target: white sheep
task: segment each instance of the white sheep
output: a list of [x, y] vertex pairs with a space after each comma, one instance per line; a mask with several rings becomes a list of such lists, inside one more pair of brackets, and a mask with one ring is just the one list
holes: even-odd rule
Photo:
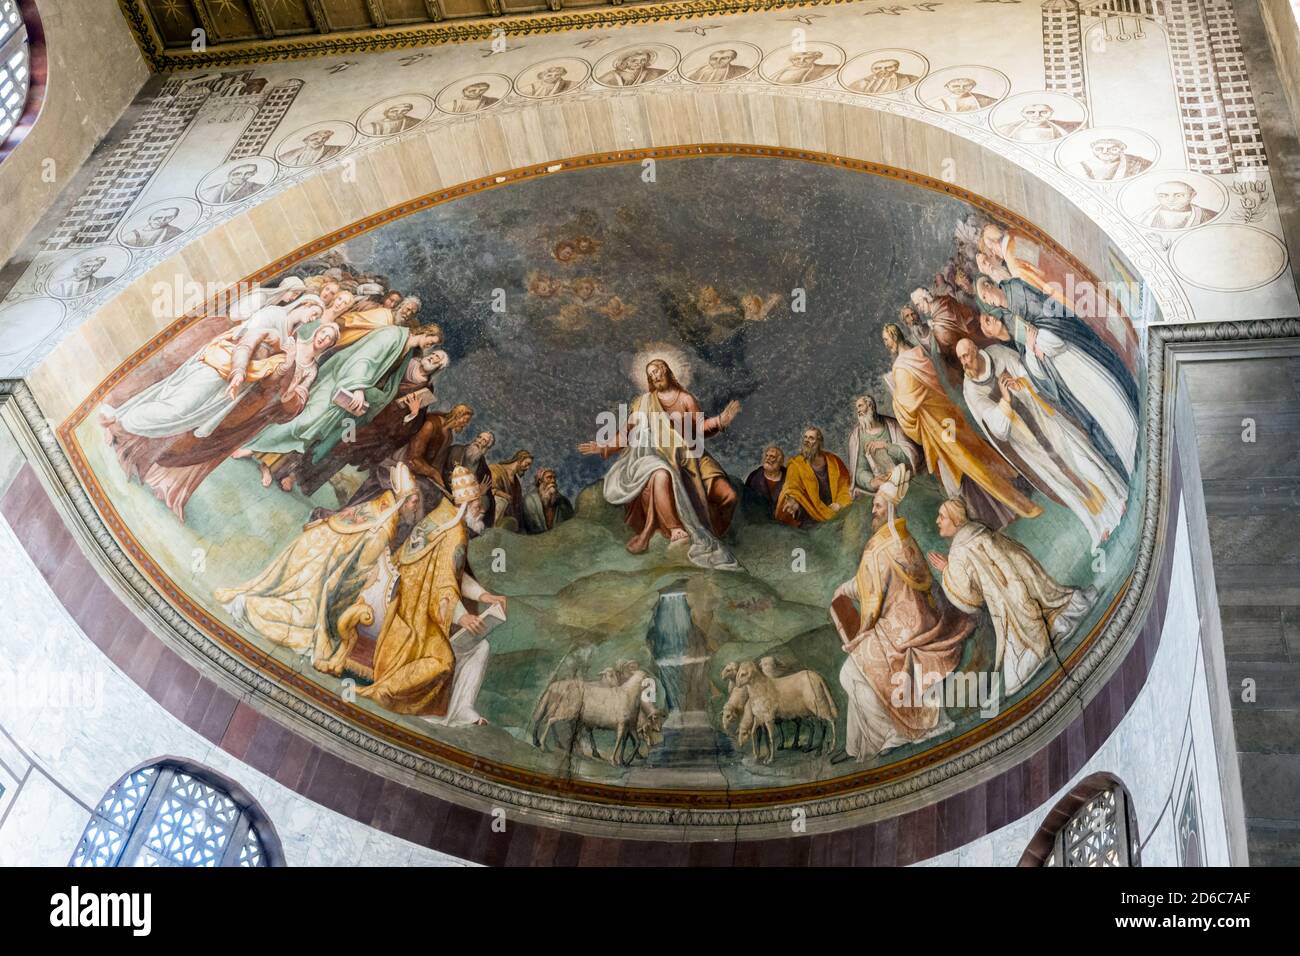
[[[615, 743], [609, 759], [615, 765], [630, 763], [640, 752], [642, 741], [651, 746], [660, 728], [661, 718], [647, 699], [655, 683], [634, 661], [623, 661], [614, 668], [606, 668], [596, 682], [570, 678], [553, 681], [543, 692], [533, 713], [533, 743], [543, 750], [552, 727], [558, 722], [572, 721], [574, 741], [586, 730], [593, 757], [600, 757], [595, 745], [594, 728], [615, 730]], [[628, 739], [634, 744], [630, 757], [626, 748]]]
[[[755, 734], [753, 711], [749, 704], [749, 687], [736, 685], [738, 662], [733, 661], [724, 666], [720, 676], [727, 682], [728, 697], [723, 707], [721, 717], [721, 729], [730, 734], [732, 724], [739, 722], [736, 735], [737, 744], [741, 749], [752, 737], [756, 758], [759, 736], [764, 732], [761, 726]], [[780, 733], [779, 749], [784, 749], [788, 746], [799, 747], [803, 717], [795, 716], [790, 719], [794, 722], [793, 741], [788, 737], [785, 723], [779, 719], [776, 723]], [[767, 676], [780, 680], [781, 676], [774, 657], [766, 656], [758, 660], [759, 667]], [[816, 727], [813, 728], [805, 751], [811, 751], [816, 737]]]
[[758, 728], [765, 730], [768, 740], [766, 763], [772, 763], [775, 753], [775, 727], [778, 720], [809, 718], [820, 723], [823, 729], [819, 751], [826, 748], [826, 729], [829, 729], [831, 749], [835, 744], [835, 723], [838, 713], [825, 681], [815, 671], [805, 670], [790, 675], [774, 677], [765, 672], [774, 669], [763, 662], [746, 661], [738, 665], [736, 672], [736, 689], [748, 689], [747, 709], [752, 717], [753, 749], [755, 758], [759, 759], [757, 735]]

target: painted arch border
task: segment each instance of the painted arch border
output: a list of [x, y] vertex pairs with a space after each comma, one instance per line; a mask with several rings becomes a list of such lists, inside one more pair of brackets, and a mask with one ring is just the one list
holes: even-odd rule
[[[79, 514], [96, 543], [136, 595], [166, 624], [165, 639], [192, 661], [196, 656], [238, 693], [291, 718], [296, 725], [353, 757], [359, 751], [374, 758], [385, 775], [404, 770], [456, 801], [511, 806], [572, 822], [709, 827], [788, 823], [789, 806], [799, 804], [827, 830], [863, 822], [862, 812], [910, 797], [930, 802], [935, 786], [954, 780], [959, 790], [978, 781], [968, 772], [978, 767], [994, 772], [989, 761], [1009, 751], [1019, 760], [1019, 743], [1049, 733], [1080, 688], [1106, 676], [1133, 640], [1138, 610], [1150, 602], [1145, 586], [1161, 531], [1163, 470], [1149, 464], [1135, 570], [1103, 618], [1055, 674], [1011, 710], [937, 748], [890, 765], [826, 781], [746, 792], [741, 800], [726, 800], [727, 795], [677, 790], [633, 789], [572, 781], [487, 762], [350, 706], [312, 681], [287, 670], [270, 679], [246, 658], [268, 658], [191, 601], [144, 553], [99, 488], [73, 434], [110, 388], [207, 310], [196, 308], [161, 330], [118, 367], [48, 437], [35, 428], [62, 486], [71, 493]], [[704, 144], [595, 154], [521, 168], [444, 189], [373, 214], [308, 243], [250, 275], [243, 282], [262, 281], [334, 245], [395, 220], [466, 195], [567, 170], [639, 163], [644, 159], [685, 159], [712, 156], [744, 156], [800, 160], [887, 177], [956, 197], [1008, 223], [1050, 248], [1091, 279], [1088, 269], [1033, 223], [985, 198], [923, 174], [821, 152], [734, 144]], [[1147, 379], [1147, 455], [1159, 449], [1162, 389]], [[18, 392], [19, 406], [41, 418], [32, 396]], [[475, 774], [487, 764], [494, 772]]]

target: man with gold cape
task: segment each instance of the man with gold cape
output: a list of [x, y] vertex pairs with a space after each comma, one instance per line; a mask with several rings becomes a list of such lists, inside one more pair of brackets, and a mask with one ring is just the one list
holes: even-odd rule
[[907, 493], [909, 470], [898, 463], [876, 492], [872, 506], [873, 534], [864, 548], [856, 574], [836, 590], [832, 606], [834, 612], [845, 598], [858, 604], [857, 632], [847, 631], [844, 613], [831, 613], [847, 656], [839, 677], [847, 696], [845, 751], [861, 762], [896, 746], [925, 740], [950, 730], [954, 726], [944, 711], [943, 680], [959, 666], [966, 639], [974, 629], [974, 620], [950, 607], [940, 607], [932, 590], [932, 577], [922, 552], [895, 509]]
[[974, 431], [956, 404], [947, 395], [929, 356], [921, 346], [909, 347], [898, 325], [886, 324], [881, 336], [894, 358], [892, 371], [885, 377], [893, 393], [893, 410], [904, 433], [923, 448], [927, 470], [938, 478], [949, 496], [960, 495], [966, 499], [974, 516], [991, 527], [1002, 528], [1017, 517], [1037, 517], [1043, 511], [1015, 486], [1016, 471]]
[[404, 464], [392, 469], [392, 490], [305, 525], [302, 533], [256, 578], [238, 587], [215, 589], [214, 596], [238, 624], [277, 644], [311, 656], [315, 668], [330, 673], [341, 673], [343, 647], [337, 648], [331, 634], [338, 615], [360, 593], [373, 567], [398, 539], [400, 523], [413, 521], [418, 514], [419, 494]]
[[804, 526], [829, 520], [842, 508], [851, 503], [852, 491], [849, 467], [837, 456], [825, 450], [823, 433], [817, 427], [809, 427], [803, 432], [801, 453], [787, 460], [785, 480], [776, 505], [775, 513], [778, 520], [794, 526]]
[[483, 618], [464, 609], [462, 599], [505, 607], [505, 598], [487, 591], [474, 578], [466, 564], [470, 534], [485, 531], [482, 490], [469, 470], [457, 465], [451, 476], [451, 500], [444, 499], [418, 523], [395, 558], [399, 580], [396, 601], [387, 612], [374, 650], [374, 683], [358, 689], [358, 694], [393, 712], [423, 716], [451, 726], [487, 723], [472, 707], [486, 666], [488, 644], [483, 640], [459, 654], [450, 638], [460, 628], [472, 635], [482, 635], [487, 629]]

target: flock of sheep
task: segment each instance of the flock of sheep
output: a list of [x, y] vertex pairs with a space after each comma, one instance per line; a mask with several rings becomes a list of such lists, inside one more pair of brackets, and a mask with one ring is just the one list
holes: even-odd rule
[[594, 729], [606, 729], [615, 731], [615, 741], [608, 760], [615, 766], [627, 766], [638, 756], [644, 757], [660, 739], [665, 712], [656, 707], [655, 681], [636, 661], [624, 660], [613, 667], [603, 670], [595, 682], [578, 678], [554, 679], [543, 692], [533, 713], [533, 745], [544, 750], [549, 736], [557, 723], [568, 721], [572, 729], [571, 743], [576, 744], [585, 732], [592, 757], [601, 759], [595, 743]]
[[[749, 741], [754, 759], [771, 765], [777, 749], [776, 728], [781, 727], [782, 746], [799, 747], [802, 725], [806, 720], [810, 726], [806, 752], [816, 749], [818, 753], [833, 751], [836, 743], [835, 723], [838, 712], [824, 679], [814, 671], [806, 669], [782, 675], [774, 657], [767, 656], [756, 660], [727, 663], [721, 675], [728, 685], [728, 697], [722, 712], [722, 729], [729, 733], [732, 725], [738, 723], [736, 742], [740, 749]], [[785, 740], [785, 721], [794, 722], [793, 742]], [[760, 739], [766, 737], [764, 753], [760, 756]]]
[[[835, 750], [837, 709], [823, 677], [809, 669], [783, 675], [773, 656], [760, 659], [727, 663], [720, 674], [727, 685], [727, 698], [721, 713], [721, 730], [732, 735], [741, 751], [748, 742], [755, 761], [771, 765], [778, 748], [800, 748], [803, 725], [809, 725], [808, 738], [801, 750], [821, 753]], [[635, 661], [625, 660], [600, 672], [596, 680], [557, 678], [542, 693], [532, 715], [532, 744], [544, 751], [551, 734], [564, 746], [556, 725], [565, 722], [571, 729], [570, 746], [576, 745], [585, 736], [591, 757], [602, 760], [596, 745], [594, 730], [613, 730], [615, 742], [607, 760], [615, 766], [628, 766], [638, 757], [644, 758], [661, 739], [666, 713], [656, 705], [656, 681]], [[793, 737], [787, 737], [787, 722], [793, 722]]]

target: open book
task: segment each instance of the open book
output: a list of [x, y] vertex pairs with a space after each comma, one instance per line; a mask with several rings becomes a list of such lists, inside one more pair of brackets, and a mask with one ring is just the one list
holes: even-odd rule
[[463, 627], [456, 628], [450, 638], [450, 642], [455, 653], [460, 654], [472, 649], [476, 644], [506, 619], [505, 612], [499, 604], [486, 604], [485, 609], [479, 616], [484, 623], [485, 631], [483, 635], [476, 635]]

